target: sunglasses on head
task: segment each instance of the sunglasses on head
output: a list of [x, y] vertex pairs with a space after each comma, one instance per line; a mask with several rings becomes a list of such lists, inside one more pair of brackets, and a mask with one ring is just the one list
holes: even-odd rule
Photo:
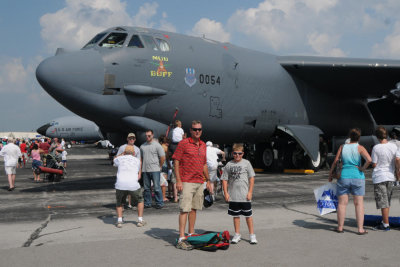
[[202, 128], [190, 128], [194, 131], [200, 131], [198, 132], [202, 131]]
[[243, 155], [243, 152], [233, 152], [233, 155]]

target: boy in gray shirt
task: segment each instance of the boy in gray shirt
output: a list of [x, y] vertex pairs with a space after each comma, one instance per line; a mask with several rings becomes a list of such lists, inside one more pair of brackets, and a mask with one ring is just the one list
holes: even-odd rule
[[234, 227], [235, 229], [235, 234], [230, 243], [236, 244], [241, 240], [240, 229], [240, 215], [242, 215], [246, 218], [246, 222], [250, 233], [250, 244], [257, 244], [256, 236], [254, 232], [251, 203], [254, 184], [254, 178], [255, 174], [250, 162], [243, 158], [244, 152], [243, 144], [233, 144], [233, 155], [234, 159], [225, 166], [222, 177], [223, 188], [226, 202], [229, 202], [228, 214], [233, 216]]

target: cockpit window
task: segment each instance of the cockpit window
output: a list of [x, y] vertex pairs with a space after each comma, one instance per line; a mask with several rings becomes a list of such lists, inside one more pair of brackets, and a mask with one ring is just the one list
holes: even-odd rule
[[128, 45], [128, 47], [133, 47], [144, 48], [144, 47], [138, 35], [133, 35]]
[[106, 35], [106, 33], [100, 33], [98, 34], [89, 41], [83, 48], [88, 48], [92, 47]]
[[165, 52], [170, 51], [170, 47], [168, 43], [165, 40], [157, 38], [155, 39], [157, 43], [157, 44], [160, 49], [160, 50]]
[[127, 34], [125, 33], [110, 33], [98, 46], [111, 48], [116, 47], [122, 47], [123, 44], [127, 36]]
[[158, 49], [156, 44], [154, 40], [151, 36], [146, 35], [142, 35], [142, 39], [143, 39], [147, 47], [152, 48], [150, 49], [155, 50], [157, 51]]

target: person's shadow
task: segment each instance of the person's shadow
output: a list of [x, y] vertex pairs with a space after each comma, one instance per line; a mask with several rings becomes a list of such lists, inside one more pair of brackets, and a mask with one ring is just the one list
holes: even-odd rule
[[[177, 240], [179, 236], [179, 231], [176, 229], [155, 228], [151, 228], [143, 233], [155, 239], [163, 240], [164, 241], [168, 243], [168, 246], [175, 246], [177, 242]], [[206, 232], [205, 230], [201, 229], [196, 229], [197, 234], [201, 233]]]

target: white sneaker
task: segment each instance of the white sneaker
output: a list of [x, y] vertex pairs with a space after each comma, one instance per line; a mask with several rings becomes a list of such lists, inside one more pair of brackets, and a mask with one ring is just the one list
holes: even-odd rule
[[250, 244], [257, 244], [258, 243], [256, 239], [256, 235], [254, 234], [250, 234]]
[[236, 233], [235, 234], [231, 241], [232, 244], [237, 244], [241, 239], [241, 235]]
[[146, 225], [148, 223], [146, 221], [142, 220], [143, 221], [139, 221], [137, 224], [137, 227], [142, 227]]

